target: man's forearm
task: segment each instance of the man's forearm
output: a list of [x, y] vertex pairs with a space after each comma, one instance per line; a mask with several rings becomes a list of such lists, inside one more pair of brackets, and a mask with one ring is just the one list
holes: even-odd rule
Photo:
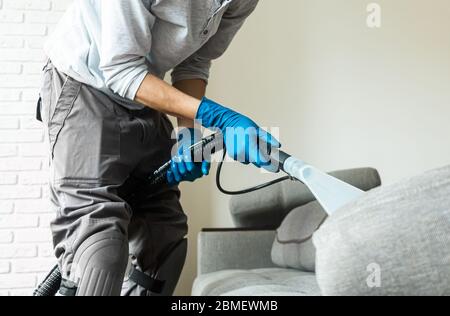
[[135, 100], [136, 101], [153, 109], [178, 118], [182, 120], [191, 121], [195, 119], [200, 103], [201, 96], [197, 98], [181, 91], [155, 76], [148, 74], [141, 85], [137, 92]]
[[[205, 96], [207, 83], [205, 81], [200, 79], [190, 79], [188, 80], [184, 80], [174, 83], [174, 87], [180, 91], [188, 95], [197, 99], [201, 99]], [[182, 118], [178, 118], [178, 126], [183, 127], [194, 128], [194, 121], [190, 119]]]

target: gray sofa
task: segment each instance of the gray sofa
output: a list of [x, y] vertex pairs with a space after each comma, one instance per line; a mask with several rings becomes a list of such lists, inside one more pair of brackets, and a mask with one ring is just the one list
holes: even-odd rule
[[335, 176], [368, 192], [363, 198], [346, 206], [328, 218], [314, 198], [301, 183], [286, 182], [265, 190], [232, 199], [230, 207], [237, 229], [204, 229], [199, 236], [198, 276], [194, 283], [192, 294], [199, 296], [239, 296], [290, 295], [305, 296], [328, 295], [450, 295], [450, 165], [390, 186], [379, 187], [381, 183], [378, 173], [373, 169], [359, 169], [336, 172]]

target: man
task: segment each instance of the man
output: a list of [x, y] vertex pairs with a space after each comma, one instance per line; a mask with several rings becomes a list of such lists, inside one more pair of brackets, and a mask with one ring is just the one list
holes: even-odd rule
[[[192, 162], [185, 149], [199, 138], [199, 133], [193, 130], [195, 119], [207, 128], [216, 128], [225, 131], [225, 145], [231, 157], [260, 167], [264, 165], [258, 142], [280, 147], [279, 143], [247, 117], [204, 98], [211, 62], [222, 55], [246, 19], [256, 7], [258, 0], [75, 0], [44, 48], [50, 60], [45, 68], [39, 113], [46, 127], [50, 146], [51, 164], [51, 198], [57, 212], [52, 228], [55, 250], [63, 276], [63, 282], [60, 293], [64, 295], [120, 295], [129, 257], [131, 261], [130, 278], [122, 290], [124, 295], [172, 294], [183, 265], [186, 253], [186, 217], [181, 208], [177, 186], [181, 181], [191, 181], [208, 174], [210, 162]], [[179, 127], [191, 130], [190, 137], [179, 138], [180, 151], [173, 157], [171, 169], [167, 175], [168, 184], [157, 191], [143, 191], [145, 177], [170, 158], [174, 142], [171, 137], [173, 128], [166, 114], [178, 117]], [[162, 80], [166, 72], [172, 69], [173, 87]]]

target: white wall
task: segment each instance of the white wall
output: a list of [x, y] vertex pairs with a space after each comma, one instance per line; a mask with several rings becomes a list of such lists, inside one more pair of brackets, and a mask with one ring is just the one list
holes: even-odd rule
[[[263, 125], [280, 127], [282, 144], [288, 151], [326, 170], [363, 166], [373, 166], [379, 169], [386, 183], [449, 163], [450, 149], [448, 138], [450, 134], [450, 18], [450, 3], [446, 0], [378, 0], [383, 10], [382, 28], [374, 30], [366, 26], [366, 5], [371, 1], [355, 0], [261, 0], [259, 6], [225, 56], [214, 65], [209, 96], [247, 113]], [[51, 216], [45, 202], [46, 159], [42, 142], [43, 136], [33, 119], [40, 69], [44, 58], [40, 49], [44, 40], [68, 2], [64, 0], [0, 0], [0, 295], [29, 293], [37, 281], [37, 277], [53, 263], [47, 224]], [[227, 208], [228, 198], [218, 193], [212, 177], [183, 188], [183, 203], [190, 216], [190, 253], [178, 294], [188, 294], [195, 274], [196, 236], [201, 227], [223, 227], [232, 225]], [[236, 188], [268, 179], [251, 168], [226, 166], [225, 182], [227, 186]]]
[[45, 38], [60, 17], [68, 2], [64, 0], [0, 0], [0, 295], [26, 295], [30, 293], [37, 281], [55, 262], [50, 244], [50, 233], [48, 224], [53, 216], [49, 211], [46, 186], [47, 176], [44, 139], [40, 124], [34, 120], [36, 103], [40, 84], [40, 75], [45, 58], [41, 48]]

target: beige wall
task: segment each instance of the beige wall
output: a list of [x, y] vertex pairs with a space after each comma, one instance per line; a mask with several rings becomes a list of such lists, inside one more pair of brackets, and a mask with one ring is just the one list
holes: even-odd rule
[[[264, 126], [280, 126], [281, 140], [286, 150], [324, 170], [366, 166], [379, 168], [385, 183], [389, 183], [450, 162], [450, 2], [446, 0], [389, 0], [377, 1], [382, 7], [382, 28], [370, 30], [366, 25], [366, 6], [371, 1], [351, 0], [262, 0], [258, 9], [245, 26], [226, 55], [214, 65], [209, 96], [247, 113]], [[196, 236], [200, 227], [223, 227], [232, 225], [227, 208], [228, 198], [216, 192], [214, 178], [210, 178], [184, 189], [184, 204], [190, 215], [191, 233], [190, 255], [179, 293], [187, 294], [195, 274]], [[232, 187], [256, 183], [267, 178], [251, 168], [228, 166], [225, 183]]]

